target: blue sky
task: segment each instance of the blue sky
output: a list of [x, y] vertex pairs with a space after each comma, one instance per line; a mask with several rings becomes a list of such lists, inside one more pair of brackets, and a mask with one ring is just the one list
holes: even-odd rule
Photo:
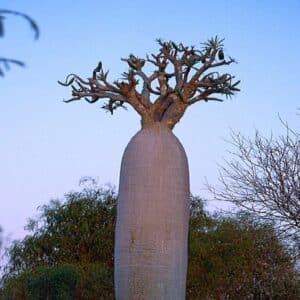
[[24, 20], [12, 16], [6, 19], [6, 37], [0, 40], [1, 56], [22, 59], [28, 64], [26, 70], [15, 67], [0, 82], [1, 97], [0, 128], [0, 224], [11, 239], [22, 237], [24, 233], [23, 228], [27, 219], [37, 213], [36, 208], [48, 202], [50, 198], [62, 197], [64, 193], [77, 188], [79, 179], [83, 176], [94, 176], [101, 183], [118, 184], [119, 168], [123, 151], [130, 138], [139, 130], [139, 118], [131, 109], [127, 111], [119, 110], [112, 116], [100, 109], [101, 103], [90, 105], [85, 102], [65, 104], [61, 100], [68, 97], [71, 91], [58, 85], [56, 80], [63, 80], [68, 73], [73, 72], [88, 77], [100, 59], [105, 68], [110, 68], [110, 79], [117, 79], [127, 67], [119, 60], [132, 52], [140, 56], [157, 51], [156, 38], [170, 39], [188, 44], [197, 45], [216, 34], [225, 38], [225, 51], [240, 62], [227, 69], [241, 80], [242, 92], [232, 99], [221, 103], [200, 103], [189, 110], [174, 131], [184, 145], [189, 159], [191, 179], [191, 191], [195, 194], [205, 196], [204, 186], [205, 176], [212, 183], [217, 182], [217, 166], [227, 154], [228, 145], [224, 141], [228, 136], [230, 128], [252, 136], [256, 127], [265, 134], [278, 133], [282, 130], [278, 120], [278, 114], [294, 128], [299, 129], [299, 117], [296, 110], [299, 106], [300, 52], [300, 2], [291, 0], [287, 2], [272, 0], [256, 1], [155, 1], [121, 1], [71, 0], [59, 1], [7, 0], [1, 2], [2, 8], [17, 10], [30, 14], [40, 26], [41, 38], [34, 42], [32, 31]]

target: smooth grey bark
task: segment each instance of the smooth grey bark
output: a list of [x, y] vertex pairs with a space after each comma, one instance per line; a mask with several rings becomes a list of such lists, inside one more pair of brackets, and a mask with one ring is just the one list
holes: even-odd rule
[[177, 300], [185, 299], [188, 251], [189, 197], [189, 175], [187, 158], [183, 147], [171, 130], [161, 123], [157, 123], [141, 130], [133, 137], [127, 146], [124, 153], [121, 166], [115, 245], [115, 288], [117, 300], [132, 300], [137, 299], [158, 300], [162, 299]]

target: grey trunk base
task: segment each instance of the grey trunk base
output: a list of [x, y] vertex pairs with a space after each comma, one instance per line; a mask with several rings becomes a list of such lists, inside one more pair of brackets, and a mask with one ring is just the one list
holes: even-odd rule
[[187, 159], [184, 149], [179, 141], [169, 128], [159, 124], [152, 127], [143, 129], [135, 135], [129, 143], [123, 156], [121, 168], [115, 242], [115, 291], [117, 300], [158, 300], [163, 299], [174, 300], [185, 299], [186, 276], [187, 270], [187, 253], [189, 210], [189, 175]]

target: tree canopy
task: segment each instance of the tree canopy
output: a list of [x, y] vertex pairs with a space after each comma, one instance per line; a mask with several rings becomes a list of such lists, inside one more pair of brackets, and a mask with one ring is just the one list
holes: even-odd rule
[[49, 204], [40, 207], [40, 216], [35, 219], [30, 219], [26, 227], [29, 233], [22, 241], [15, 242], [11, 249], [11, 262], [8, 266], [9, 272], [17, 274], [23, 271], [32, 270], [38, 266], [43, 265], [51, 266], [58, 263], [99, 262], [112, 266], [113, 264], [113, 243], [116, 208], [116, 195], [113, 189], [104, 189], [93, 187], [87, 187], [79, 192], [71, 192], [65, 195], [65, 201], [55, 200], [51, 200]]
[[[157, 54], [148, 55], [144, 58], [140, 58], [132, 54], [121, 60], [127, 63], [129, 70], [125, 72], [120, 80], [109, 82], [108, 77], [109, 72], [104, 70], [102, 62], [99, 63], [92, 73], [92, 77], [84, 79], [75, 74], [69, 74], [64, 82], [57, 81], [64, 86], [72, 86], [72, 96], [66, 103], [83, 99], [90, 103], [94, 103], [101, 99], [109, 99], [102, 107], [112, 113], [118, 108], [130, 104], [142, 118], [142, 126], [146, 126], [155, 122], [161, 122], [172, 129], [182, 116], [188, 107], [199, 101], [224, 101], [220, 96], [230, 97], [239, 91], [238, 85], [240, 81], [236, 81], [234, 76], [228, 73], [222, 73], [215, 70], [219, 67], [230, 65], [236, 61], [224, 52], [223, 40], [216, 36], [203, 43], [199, 49], [194, 46], [185, 46], [181, 43], [159, 39], [157, 41], [160, 48]], [[152, 68], [153, 70], [148, 76], [146, 71]]]
[[[113, 188], [99, 188], [94, 181], [82, 180], [85, 185], [81, 191], [67, 193], [64, 200], [53, 200], [48, 204], [41, 207], [39, 216], [29, 221], [27, 225], [28, 235], [22, 240], [15, 242], [9, 249], [9, 260], [3, 280], [2, 299], [46, 299], [46, 295], [50, 299], [113, 299], [113, 250], [117, 195]], [[256, 299], [296, 299], [300, 296], [297, 275], [294, 269], [294, 261], [285, 246], [279, 241], [271, 224], [260, 222], [248, 214], [241, 214], [234, 217], [223, 215], [210, 215], [204, 208], [204, 203], [199, 197], [192, 197], [189, 239], [189, 257], [187, 299], [236, 299], [240, 297]], [[62, 294], [66, 298], [58, 298]]]
[[188, 286], [187, 292], [190, 299], [295, 299], [300, 296], [298, 283], [295, 275], [294, 264], [291, 256], [278, 239], [275, 231], [271, 224], [261, 223], [249, 214], [242, 213], [235, 216], [218, 215], [208, 218], [202, 224], [200, 218], [191, 218], [189, 263]]

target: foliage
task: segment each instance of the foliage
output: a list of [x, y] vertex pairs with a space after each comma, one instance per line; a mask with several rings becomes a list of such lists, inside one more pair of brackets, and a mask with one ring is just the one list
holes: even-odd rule
[[77, 297], [73, 300], [114, 300], [113, 279], [113, 271], [112, 266], [108, 266], [104, 264], [100, 263], [93, 263], [91, 264], [87, 264], [82, 267], [81, 272], [81, 278], [80, 283], [77, 288]]
[[[34, 38], [38, 40], [39, 34], [39, 29], [37, 24], [31, 17], [26, 14], [19, 12], [11, 10], [0, 9], [0, 38], [3, 38], [5, 34], [4, 25], [5, 16], [10, 15], [20, 16], [21, 17], [27, 21], [34, 33]], [[2, 64], [5, 70], [9, 70], [11, 65], [17, 65], [23, 67], [25, 66], [24, 62], [15, 59], [0, 57], [0, 76], [4, 76], [4, 71], [1, 66]]]
[[28, 271], [20, 273], [19, 275], [7, 277], [4, 282], [4, 288], [0, 294], [0, 300], [42, 300], [46, 299], [55, 300], [65, 300], [69, 299], [76, 300], [106, 300], [113, 299], [113, 275], [112, 268], [106, 266], [100, 263], [94, 263], [81, 265], [77, 264], [60, 264], [52, 267], [46, 266], [40, 266], [30, 272]]
[[6, 284], [7, 287], [3, 296], [6, 300], [22, 299], [39, 300], [49, 299], [56, 300], [65, 300], [74, 298], [75, 288], [79, 280], [80, 276], [79, 272], [74, 265], [62, 264], [52, 267], [42, 266], [38, 267], [32, 272], [24, 272], [18, 276], [6, 279]]
[[[27, 228], [31, 233], [9, 249], [10, 259], [3, 282], [2, 300], [31, 299], [32, 295], [45, 298], [45, 292], [52, 300], [64, 293], [64, 299], [84, 300], [113, 299], [113, 246], [117, 196], [112, 188], [104, 189], [97, 187], [94, 182], [84, 180], [85, 186], [82, 191], [65, 194], [65, 201], [54, 201], [40, 208], [41, 213], [39, 217], [29, 222]], [[249, 214], [242, 214], [232, 217], [221, 215], [210, 215], [205, 211], [203, 202], [200, 198], [192, 197], [189, 239], [189, 260], [187, 294], [187, 299], [242, 299], [296, 299], [300, 296], [299, 287], [292, 258], [283, 245], [278, 239], [271, 224], [259, 222]]]
[[71, 265], [59, 265], [51, 268], [47, 267], [39, 267], [35, 272], [31, 274], [31, 278], [29, 278], [28, 285], [28, 290], [30, 291], [29, 298], [32, 299], [47, 299], [64, 300], [71, 299], [74, 293], [75, 287], [79, 279], [79, 275], [76, 269]]
[[220, 169], [220, 187], [216, 188], [210, 187], [216, 199], [232, 202], [239, 207], [257, 215], [266, 220], [274, 220], [282, 231], [299, 239], [300, 221], [300, 140], [299, 133], [291, 129], [284, 123], [286, 134], [276, 137], [267, 138], [257, 131], [254, 138], [247, 138], [240, 134], [232, 132], [231, 144], [233, 148], [231, 159], [226, 162]]
[[296, 275], [293, 262], [290, 255], [278, 240], [272, 225], [258, 222], [249, 214], [242, 214], [235, 217], [216, 216], [208, 218], [191, 217], [190, 236], [190, 248], [187, 293], [188, 299], [296, 299], [300, 297], [299, 282]]
[[[156, 40], [160, 48], [157, 54], [148, 55], [144, 58], [140, 58], [132, 54], [121, 60], [127, 63], [129, 70], [123, 73], [120, 80], [109, 82], [108, 77], [108, 71], [104, 71], [101, 60], [92, 73], [91, 78], [84, 79], [75, 74], [69, 74], [64, 82], [58, 81], [60, 85], [72, 87], [72, 97], [64, 102], [76, 101], [83, 99], [90, 103], [94, 103], [101, 99], [109, 99], [102, 107], [112, 114], [116, 109], [129, 103], [141, 116], [143, 125], [153, 122], [164, 122], [169, 128], [173, 128], [183, 115], [188, 106], [200, 101], [224, 101], [220, 96], [230, 97], [240, 90], [238, 86], [240, 82], [235, 80], [235, 76], [228, 73], [221, 73], [217, 71], [218, 67], [230, 65], [236, 61], [232, 58], [224, 54], [223, 40], [216, 37], [210, 39], [198, 48], [194, 46], [185, 46], [181, 43], [176, 43], [172, 41], [167, 42], [160, 39]], [[154, 69], [150, 75], [146, 74], [145, 69]]]
[[100, 188], [86, 186], [81, 192], [71, 192], [65, 195], [65, 202], [62, 203], [58, 200], [53, 200], [47, 205], [40, 207], [40, 214], [39, 218], [30, 220], [26, 227], [27, 230], [32, 233], [26, 236], [24, 240], [15, 242], [10, 249], [10, 262], [7, 267], [9, 273], [13, 273], [17, 274], [23, 271], [32, 270], [38, 266], [43, 265], [51, 266], [58, 263], [101, 262], [109, 266], [113, 265], [113, 243], [116, 208], [116, 196], [114, 190], [111, 188], [104, 190]]

